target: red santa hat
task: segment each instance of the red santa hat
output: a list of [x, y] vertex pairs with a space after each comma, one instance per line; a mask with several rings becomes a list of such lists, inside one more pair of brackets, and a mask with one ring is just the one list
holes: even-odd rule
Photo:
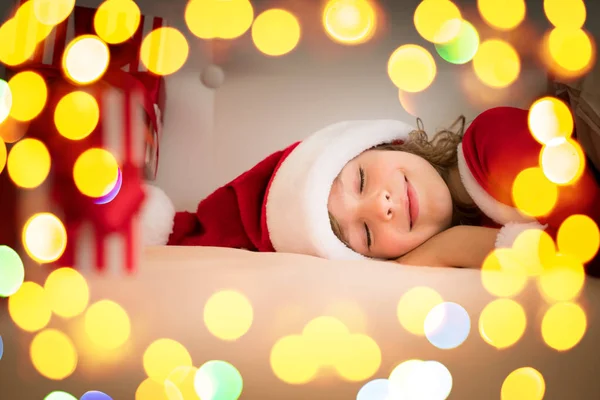
[[[304, 140], [272, 154], [251, 169], [217, 190], [200, 202], [195, 212], [179, 212], [175, 214], [171, 233], [168, 237], [168, 245], [192, 245], [243, 248], [256, 251], [273, 251], [306, 254], [331, 259], [360, 259], [364, 257], [350, 249], [337, 238], [331, 228], [327, 206], [330, 189], [335, 178], [347, 163], [362, 152], [380, 144], [404, 140], [414, 128], [404, 122], [393, 120], [370, 120], [366, 121], [344, 121], [327, 126]], [[152, 221], [144, 224], [146, 230], [160, 218], [148, 205], [142, 214], [142, 221]], [[164, 244], [166, 235], [157, 235], [146, 232], [146, 236], [154, 238], [145, 244]]]

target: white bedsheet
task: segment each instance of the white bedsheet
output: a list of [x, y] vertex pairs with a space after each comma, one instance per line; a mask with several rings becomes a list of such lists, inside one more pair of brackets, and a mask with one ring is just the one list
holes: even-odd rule
[[[82, 316], [66, 322], [54, 316], [49, 325], [63, 330], [72, 337], [79, 352], [79, 363], [76, 372], [64, 381], [56, 382], [41, 377], [32, 366], [27, 350], [33, 335], [19, 330], [11, 320], [4, 304], [0, 317], [0, 333], [4, 340], [4, 355], [0, 363], [0, 399], [39, 400], [52, 390], [66, 390], [79, 397], [87, 390], [103, 390], [114, 399], [133, 400], [136, 387], [146, 378], [142, 365], [142, 353], [153, 340], [165, 337], [177, 340], [188, 348], [196, 368], [211, 359], [225, 360], [237, 367], [245, 380], [241, 399], [330, 399], [353, 399], [366, 381], [350, 383], [333, 376], [318, 379], [306, 385], [292, 386], [277, 380], [269, 366], [269, 354], [274, 343], [282, 336], [299, 333], [310, 320], [328, 313], [335, 302], [356, 303], [365, 319], [362, 332], [357, 319], [336, 315], [355, 333], [366, 333], [376, 341], [382, 352], [381, 367], [371, 379], [387, 377], [394, 366], [409, 358], [441, 361], [452, 373], [453, 387], [449, 399], [499, 399], [502, 382], [512, 370], [530, 365], [542, 373], [546, 382], [546, 400], [600, 399], [600, 281], [588, 281], [579, 299], [588, 316], [588, 331], [579, 345], [563, 354], [550, 349], [541, 340], [540, 327], [543, 312], [549, 307], [532, 284], [517, 297], [527, 313], [527, 327], [524, 337], [514, 346], [505, 350], [495, 350], [481, 338], [477, 327], [480, 312], [493, 297], [482, 288], [479, 271], [468, 270], [406, 267], [390, 263], [368, 261], [334, 262], [306, 256], [272, 253], [262, 254], [222, 248], [158, 247], [146, 249], [140, 269], [133, 277], [110, 273], [104, 276], [93, 273], [86, 274], [91, 292], [91, 302], [106, 298], [117, 301], [128, 312], [132, 322], [132, 333], [128, 342], [118, 351], [100, 353], [82, 345]], [[455, 350], [439, 350], [424, 338], [408, 333], [398, 322], [396, 311], [399, 299], [409, 288], [425, 285], [438, 291], [446, 301], [456, 302], [465, 308], [471, 319], [471, 331], [466, 341]], [[209, 296], [222, 289], [239, 290], [250, 300], [254, 311], [254, 322], [247, 334], [236, 342], [226, 342], [213, 337], [203, 324], [203, 307]], [[41, 282], [46, 275], [42, 267], [34, 266], [27, 269], [26, 279]]]

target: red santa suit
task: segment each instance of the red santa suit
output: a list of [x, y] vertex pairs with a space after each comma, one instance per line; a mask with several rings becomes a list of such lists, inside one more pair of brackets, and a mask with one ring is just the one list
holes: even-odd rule
[[[274, 251], [306, 254], [331, 259], [361, 259], [365, 257], [346, 247], [331, 230], [327, 206], [330, 189], [334, 180], [346, 163], [364, 151], [380, 144], [405, 140], [415, 128], [403, 122], [392, 120], [370, 120], [366, 121], [346, 121], [330, 125], [310, 136], [305, 140], [274, 153], [240, 176], [217, 190], [200, 203], [195, 212], [180, 212], [176, 214], [173, 229], [167, 244], [244, 248], [255, 251]], [[550, 214], [536, 220], [521, 213], [514, 206], [511, 193], [513, 180], [522, 169], [537, 166], [541, 147], [528, 132], [528, 111], [509, 107], [500, 107], [482, 113], [470, 125], [458, 150], [458, 166], [465, 188], [486, 217], [486, 225], [501, 228], [496, 245], [500, 247], [510, 246], [518, 233], [527, 228], [545, 229], [554, 234], [564, 218], [575, 213], [588, 214], [598, 222], [599, 187], [588, 170], [574, 186], [559, 188], [559, 203]]]

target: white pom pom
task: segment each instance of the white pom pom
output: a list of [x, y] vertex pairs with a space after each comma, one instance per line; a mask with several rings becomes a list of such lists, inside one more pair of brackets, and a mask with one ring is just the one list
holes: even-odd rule
[[142, 234], [142, 242], [144, 246], [151, 246], [166, 245], [173, 229], [175, 213], [174, 205], [163, 190], [153, 185], [145, 184], [144, 188], [146, 195], [140, 214]]
[[528, 223], [508, 223], [501, 228], [496, 238], [495, 248], [510, 248], [520, 233], [530, 229], [534, 229], [545, 230], [548, 225], [542, 225], [536, 221]]

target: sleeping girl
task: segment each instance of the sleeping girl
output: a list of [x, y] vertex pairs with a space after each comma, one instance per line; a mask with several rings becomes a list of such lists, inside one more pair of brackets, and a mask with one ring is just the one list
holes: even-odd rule
[[[464, 116], [449, 128], [428, 139], [419, 120], [417, 129], [396, 120], [345, 121], [328, 126], [305, 139], [271, 155], [200, 202], [196, 212], [177, 212], [167, 244], [240, 248], [256, 251], [273, 251], [304, 254], [337, 260], [370, 259], [397, 261], [406, 265], [479, 268], [489, 253], [496, 247], [510, 247], [518, 234], [526, 229], [543, 229], [554, 238], [562, 221], [572, 214], [585, 214], [600, 224], [600, 186], [588, 166], [581, 177], [573, 185], [559, 186], [557, 202], [552, 211], [543, 217], [533, 218], [519, 211], [513, 203], [512, 184], [522, 170], [538, 166], [541, 147], [528, 130], [528, 110], [509, 107], [499, 107], [482, 112], [465, 131]], [[598, 274], [598, 257], [586, 265], [588, 274]]]

